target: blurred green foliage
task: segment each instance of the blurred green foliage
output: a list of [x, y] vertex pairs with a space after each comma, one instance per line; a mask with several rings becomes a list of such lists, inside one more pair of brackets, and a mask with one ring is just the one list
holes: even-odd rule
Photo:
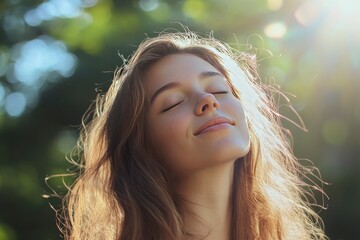
[[[123, 64], [119, 53], [127, 57], [146, 36], [155, 36], [165, 29], [182, 29], [180, 23], [204, 35], [214, 32], [215, 37], [228, 43], [234, 48], [256, 53], [258, 57], [260, 74], [264, 82], [279, 85], [305, 123], [307, 133], [285, 120], [283, 125], [293, 132], [294, 152], [298, 157], [311, 159], [319, 168], [324, 180], [331, 184], [323, 186], [330, 199], [325, 201], [326, 211], [319, 212], [324, 220], [327, 233], [331, 239], [355, 239], [359, 236], [360, 198], [360, 149], [360, 34], [356, 27], [360, 24], [360, 17], [356, 11], [360, 6], [355, 0], [326, 0], [303, 1], [266, 0], [262, 1], [240, 0], [120, 0], [5, 0], [0, 3], [0, 204], [0, 239], [61, 239], [60, 233], [56, 230], [55, 215], [49, 204], [59, 209], [61, 200], [55, 198], [45, 199], [41, 195], [52, 193], [44, 179], [48, 176], [66, 172], [70, 165], [64, 158], [75, 144], [82, 115], [96, 95], [95, 89], [105, 91], [111, 81], [114, 69]], [[284, 103], [280, 108], [281, 113], [298, 123], [301, 123]], [[48, 184], [62, 192], [66, 191], [60, 179], [51, 179]]]

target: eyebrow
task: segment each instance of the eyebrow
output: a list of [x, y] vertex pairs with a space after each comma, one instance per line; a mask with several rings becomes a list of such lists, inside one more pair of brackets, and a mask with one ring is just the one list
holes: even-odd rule
[[[152, 104], [156, 98], [158, 96], [163, 92], [170, 89], [178, 87], [181, 85], [179, 82], [171, 82], [159, 88], [153, 95], [150, 100], [150, 104]], [[221, 73], [212, 71], [204, 71], [206, 72], [201, 72], [199, 76], [200, 80], [216, 76], [224, 77]]]

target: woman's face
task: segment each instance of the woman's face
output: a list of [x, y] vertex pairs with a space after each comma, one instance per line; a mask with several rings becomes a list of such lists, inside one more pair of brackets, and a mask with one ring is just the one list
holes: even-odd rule
[[215, 68], [203, 59], [191, 54], [174, 54], [165, 57], [151, 67], [147, 73], [145, 86], [147, 97], [150, 102], [150, 108], [148, 112], [147, 126], [155, 156], [167, 166], [175, 176], [181, 176], [230, 161], [243, 157], [249, 150], [249, 134], [243, 108], [240, 101], [233, 95], [225, 77]]

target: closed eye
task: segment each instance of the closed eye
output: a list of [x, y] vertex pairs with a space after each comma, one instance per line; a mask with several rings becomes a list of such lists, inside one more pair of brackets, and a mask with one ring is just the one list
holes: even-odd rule
[[172, 105], [169, 107], [168, 107], [161, 111], [162, 113], [165, 112], [166, 112], [177, 106], [183, 102], [184, 101], [181, 101], [177, 103], [173, 105]]
[[227, 91], [220, 91], [216, 92], [211, 93], [213, 94], [226, 94], [229, 92]]

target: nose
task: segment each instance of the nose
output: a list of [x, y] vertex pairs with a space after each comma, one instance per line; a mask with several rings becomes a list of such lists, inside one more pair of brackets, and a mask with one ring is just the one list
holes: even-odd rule
[[216, 110], [219, 108], [219, 104], [217, 100], [214, 95], [209, 93], [204, 93], [206, 94], [201, 95], [198, 100], [195, 109], [195, 114], [197, 115], [201, 115], [207, 112]]

